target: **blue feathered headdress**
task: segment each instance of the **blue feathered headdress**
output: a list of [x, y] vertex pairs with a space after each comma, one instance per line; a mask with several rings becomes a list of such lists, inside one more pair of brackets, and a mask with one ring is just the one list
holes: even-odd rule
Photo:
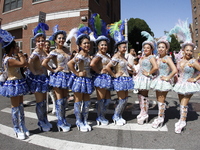
[[124, 36], [123, 34], [124, 26], [125, 28], [124, 21], [120, 20], [121, 21], [115, 22], [115, 23], [110, 25], [110, 27], [109, 31], [110, 35], [115, 41], [115, 46], [117, 46], [123, 43], [128, 43], [127, 39], [126, 41]]
[[158, 45], [161, 43], [165, 43], [168, 50], [170, 47], [170, 43], [168, 42], [171, 42], [171, 38], [169, 34], [167, 32], [167, 34], [158, 39], [157, 44]]
[[94, 36], [96, 40], [95, 42], [98, 44], [100, 41], [104, 40], [108, 42], [110, 41], [107, 36], [108, 36], [108, 31], [106, 25], [106, 23], [101, 19], [99, 14], [95, 13], [91, 16], [90, 21], [90, 25], [91, 25], [93, 30]]
[[174, 34], [176, 35], [179, 42], [183, 42], [184, 43], [181, 45], [183, 49], [186, 45], [190, 45], [194, 48], [195, 46], [193, 42], [192, 44], [192, 40], [190, 31], [187, 20], [185, 21], [178, 20], [178, 23], [170, 30], [169, 35]]
[[43, 23], [39, 23], [36, 28], [35, 27], [33, 31], [34, 35], [34, 39], [35, 41], [36, 37], [43, 35], [46, 37], [45, 30], [49, 30], [49, 26], [47, 24]]
[[14, 39], [14, 35], [13, 37], [8, 31], [1, 29], [0, 30], [0, 43], [2, 44], [2, 48], [4, 48], [10, 44]]
[[142, 47], [143, 46], [146, 44], [150, 44], [154, 50], [155, 48], [155, 44], [153, 43], [155, 43], [154, 39], [148, 32], [144, 31], [143, 32], [142, 30], [141, 35], [147, 38], [147, 40], [142, 43]]
[[59, 34], [63, 34], [66, 39], [66, 37], [67, 35], [65, 31], [61, 30], [60, 31], [58, 27], [60, 26], [56, 25], [53, 27], [53, 33], [51, 37], [48, 39], [51, 41], [55, 41], [56, 36]]

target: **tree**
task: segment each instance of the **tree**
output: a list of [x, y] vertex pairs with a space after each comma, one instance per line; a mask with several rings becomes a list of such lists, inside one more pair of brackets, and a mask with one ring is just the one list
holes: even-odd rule
[[174, 35], [172, 33], [171, 38], [171, 40], [169, 52], [173, 52], [174, 51], [179, 52], [181, 48], [180, 45], [180, 44]]
[[130, 18], [128, 21], [128, 34], [129, 48], [131, 48], [131, 47], [136, 49], [136, 51], [138, 51], [142, 49], [142, 44], [146, 39], [147, 38], [143, 37], [142, 38], [141, 31], [145, 31], [149, 32], [153, 37], [154, 35], [154, 34], [151, 30], [148, 25], [144, 20], [137, 18], [133, 19], [135, 18]]

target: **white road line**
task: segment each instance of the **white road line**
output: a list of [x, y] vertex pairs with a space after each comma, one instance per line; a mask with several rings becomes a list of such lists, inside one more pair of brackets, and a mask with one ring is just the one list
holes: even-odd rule
[[[127, 124], [123, 126], [119, 126], [115, 125], [112, 123], [107, 126], [100, 126], [96, 125], [96, 121], [89, 121], [88, 119], [89, 124], [91, 124], [93, 128], [100, 128], [107, 129], [120, 130], [137, 131], [168, 131], [168, 129], [166, 125], [165, 125], [161, 128], [155, 129], [151, 127], [151, 124], [138, 125], [137, 123], [127, 123]], [[37, 119], [36, 113], [25, 111], [25, 116], [29, 118], [36, 119]], [[57, 117], [56, 116], [48, 115], [48, 120], [51, 121], [56, 121], [57, 119]], [[4, 108], [6, 109], [2, 109], [1, 111], [6, 113], [10, 113], [10, 108]], [[70, 120], [72, 124], [76, 122], [75, 118], [73, 119], [70, 118]]]
[[[95, 144], [91, 144], [75, 142], [53, 138], [36, 134], [32, 134], [28, 139], [22, 141], [28, 143], [33, 144], [47, 148], [52, 149], [63, 150], [67, 149], [68, 150], [75, 150], [73, 149], [82, 150], [86, 150], [84, 149], [91, 150], [103, 150], [101, 149], [108, 150], [114, 150], [112, 149], [119, 150], [143, 150], [143, 149], [131, 148], [124, 148], [112, 146], [99, 145]], [[0, 124], [0, 133], [6, 135], [10, 137], [15, 138], [13, 129], [4, 125]], [[164, 150], [175, 150], [173, 149], [161, 149]], [[152, 149], [145, 149], [146, 150], [154, 150]], [[160, 150], [158, 149], [153, 149], [156, 150]]]

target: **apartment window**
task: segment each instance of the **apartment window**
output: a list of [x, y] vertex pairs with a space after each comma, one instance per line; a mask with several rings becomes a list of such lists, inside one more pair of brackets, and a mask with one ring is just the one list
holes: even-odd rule
[[108, 1], [107, 2], [107, 16], [111, 17], [110, 16], [110, 5]]
[[198, 29], [195, 29], [195, 34], [197, 38], [198, 36]]
[[196, 13], [196, 5], [194, 8], [194, 12]]
[[196, 40], [195, 43], [196, 43], [196, 47], [198, 47], [198, 40]]
[[194, 22], [197, 26], [198, 22], [197, 17], [195, 19], [194, 17]]
[[18, 44], [19, 50], [22, 50], [22, 43], [23, 45], [22, 41], [16, 41], [17, 46]]
[[17, 8], [23, 7], [22, 6], [22, 0], [5, 0], [4, 3], [4, 10], [3, 11], [5, 12], [16, 9]]
[[36, 2], [41, 1], [43, 0], [34, 0], [31, 2]]

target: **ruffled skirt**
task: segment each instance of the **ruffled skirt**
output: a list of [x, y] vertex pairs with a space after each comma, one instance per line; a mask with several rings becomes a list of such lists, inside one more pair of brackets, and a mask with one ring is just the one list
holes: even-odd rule
[[8, 80], [4, 82], [0, 88], [0, 94], [5, 97], [13, 97], [25, 95], [29, 92], [29, 87], [25, 79], [23, 77], [22, 79], [12, 80]]
[[50, 88], [49, 83], [49, 79], [47, 75], [35, 75], [30, 72], [31, 73], [27, 74], [27, 82], [31, 92], [33, 93], [38, 92], [43, 93], [48, 92]]
[[160, 76], [156, 77], [156, 78], [152, 80], [150, 87], [152, 89], [156, 91], [160, 91], [163, 92], [172, 90], [173, 88], [172, 83], [171, 85], [170, 81], [165, 81], [160, 79]]
[[50, 77], [49, 84], [50, 86], [64, 89], [70, 88], [68, 86], [68, 82], [70, 78], [71, 74], [72, 73], [67, 73], [61, 71], [54, 73], [50, 73]]
[[106, 74], [96, 74], [94, 78], [94, 86], [97, 87], [106, 89], [111, 90], [113, 86], [112, 85], [112, 79], [110, 75]]
[[173, 89], [173, 91], [179, 94], [186, 95], [194, 94], [195, 93], [200, 91], [200, 85], [199, 83], [187, 82], [188, 81], [182, 82], [180, 81], [176, 83]]
[[125, 91], [132, 90], [134, 87], [134, 82], [132, 78], [131, 77], [123, 76], [119, 76], [121, 77], [114, 78], [113, 81], [113, 87], [115, 91]]
[[94, 87], [93, 83], [92, 78], [84, 77], [79, 77], [74, 74], [71, 74], [71, 76], [68, 83], [69, 88], [73, 91], [71, 92], [75, 92], [88, 94], [92, 94], [93, 90], [94, 92]]
[[134, 80], [134, 85], [135, 83], [134, 88], [134, 89], [141, 90], [150, 90], [150, 84], [151, 86], [152, 78], [151, 77], [147, 77], [147, 76], [142, 75], [140, 76], [136, 76]]

